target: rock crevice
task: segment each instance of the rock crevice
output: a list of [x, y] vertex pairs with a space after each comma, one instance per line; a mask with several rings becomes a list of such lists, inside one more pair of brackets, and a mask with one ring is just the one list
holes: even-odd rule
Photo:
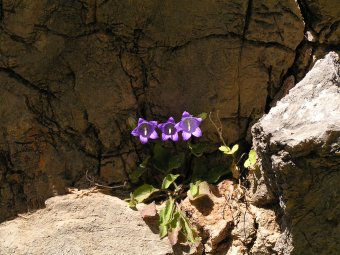
[[[207, 1], [196, 3], [177, 1], [166, 2], [157, 0], [140, 1], [42, 1], [13, 3], [13, 1], [3, 0], [0, 4], [0, 150], [4, 160], [0, 165], [0, 221], [33, 207], [54, 194], [64, 194], [65, 186], [87, 187], [83, 182], [86, 171], [107, 184], [124, 182], [139, 161], [141, 148], [130, 136], [126, 119], [130, 116], [148, 118], [167, 119], [170, 115], [179, 118], [184, 109], [194, 114], [219, 110], [226, 140], [231, 143], [244, 139], [250, 140], [249, 126], [261, 116], [281, 86], [286, 73], [295, 65], [296, 73], [303, 77], [311, 52], [299, 53], [297, 47], [303, 39], [305, 27], [298, 4], [294, 1], [255, 1], [227, 0], [215, 2]], [[335, 13], [326, 6], [319, 7], [312, 1], [303, 1], [314, 11], [321, 10], [317, 17], [332, 17], [328, 32], [317, 43], [331, 45], [338, 44], [335, 38], [338, 28]], [[210, 124], [204, 124], [204, 139], [217, 143], [218, 137]], [[322, 52], [315, 50], [316, 57], [322, 56]], [[296, 61], [297, 54], [302, 56], [302, 60]]]

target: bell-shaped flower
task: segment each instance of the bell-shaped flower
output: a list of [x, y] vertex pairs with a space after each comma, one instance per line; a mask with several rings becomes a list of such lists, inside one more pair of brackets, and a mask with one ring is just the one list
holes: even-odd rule
[[137, 127], [130, 133], [134, 136], [139, 136], [140, 140], [142, 144], [146, 144], [148, 141], [148, 139], [157, 139], [158, 137], [158, 135], [155, 129], [156, 129], [157, 125], [157, 121], [147, 121], [141, 118], [140, 117], [138, 123]]
[[181, 120], [175, 127], [180, 130], [182, 131], [182, 136], [185, 141], [189, 139], [192, 135], [196, 137], [200, 137], [202, 136], [202, 132], [199, 126], [201, 124], [202, 120], [203, 119], [194, 117], [187, 112], [185, 110], [182, 115], [182, 119]]
[[176, 128], [176, 124], [172, 116], [167, 121], [166, 123], [162, 123], [158, 125], [158, 127], [162, 132], [162, 140], [165, 141], [169, 139], [170, 139], [176, 142], [177, 140], [178, 142], [178, 132], [179, 130], [177, 126]]

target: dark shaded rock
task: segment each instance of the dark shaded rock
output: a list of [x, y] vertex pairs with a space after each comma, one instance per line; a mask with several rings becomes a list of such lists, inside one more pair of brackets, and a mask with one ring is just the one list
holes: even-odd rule
[[[178, 118], [185, 109], [196, 115], [203, 111], [219, 110], [224, 129], [224, 136], [230, 143], [244, 138], [251, 122], [261, 116], [266, 106], [268, 92], [279, 89], [283, 76], [291, 66], [295, 58], [295, 50], [303, 38], [304, 24], [296, 1], [251, 1], [235, 0], [191, 2], [181, 1], [107, 1], [97, 0], [67, 1], [13, 1], [5, 0], [1, 3], [0, 46], [0, 214], [0, 221], [18, 212], [39, 207], [47, 197], [57, 194], [63, 194], [65, 186], [81, 186], [86, 171], [99, 178], [102, 183], [111, 184], [125, 181], [138, 162], [141, 149], [136, 140], [131, 139], [126, 121], [129, 116], [164, 119], [171, 115]], [[216, 142], [219, 138], [208, 122], [204, 127], [205, 139]]]
[[340, 31], [340, 2], [336, 0], [327, 1], [305, 0], [299, 0], [298, 2], [300, 6], [309, 30], [316, 36], [319, 43], [324, 44], [332, 44], [336, 45], [339, 43]]
[[[340, 230], [339, 226], [340, 212], [339, 208], [340, 200], [338, 185], [340, 181], [340, 69], [339, 56], [331, 51], [324, 59], [318, 60], [312, 70], [265, 116], [253, 127], [252, 132], [254, 137], [253, 141], [259, 157], [260, 169], [262, 175], [258, 183], [258, 187], [251, 195], [254, 204], [275, 208], [275, 203], [280, 205], [282, 216], [277, 209], [277, 219], [281, 226], [281, 236], [273, 249], [278, 254], [338, 254], [340, 250]], [[264, 194], [266, 189], [271, 196], [267, 199], [258, 193]]]
[[340, 2], [336, 0], [319, 1], [313, 0], [297, 0], [305, 23], [305, 34], [304, 39], [297, 48], [296, 53], [296, 58], [292, 67], [289, 72], [295, 76], [297, 82], [301, 81], [306, 74], [313, 66], [316, 60], [322, 58], [330, 51], [334, 51], [340, 54]]

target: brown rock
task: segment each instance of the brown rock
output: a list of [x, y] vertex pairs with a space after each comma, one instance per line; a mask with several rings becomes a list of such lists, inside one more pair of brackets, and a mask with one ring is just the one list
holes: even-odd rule
[[[232, 191], [228, 187], [234, 184], [230, 181], [225, 181], [219, 185], [218, 197], [211, 191], [215, 189], [214, 185], [210, 185], [211, 192], [210, 195], [206, 195], [191, 201], [187, 197], [181, 204], [181, 209], [186, 212], [191, 221], [197, 228], [203, 237], [204, 251], [207, 252], [214, 252], [219, 244], [227, 238], [230, 234], [233, 223], [233, 205], [230, 203], [233, 201], [226, 198], [232, 196]], [[222, 192], [224, 196], [220, 196]]]
[[300, 2], [300, 6], [304, 15], [305, 20], [310, 27], [314, 32], [318, 34], [318, 39], [320, 43], [325, 44], [332, 44], [336, 45], [339, 43], [340, 33], [339, 21], [340, 13], [340, 2], [336, 0], [326, 1], [305, 0]]
[[[262, 115], [265, 109], [269, 91], [279, 90], [284, 75], [294, 62], [296, 48], [303, 39], [304, 26], [297, 3], [293, 1], [262, 1], [260, 5], [255, 1], [229, 0], [215, 2], [203, 1], [196, 3], [177, 1], [166, 2], [157, 0], [139, 1], [44, 1], [39, 2], [27, 1], [16, 4], [12, 1], [1, 1], [0, 60], [0, 159], [1, 171], [0, 194], [13, 193], [4, 199], [1, 194], [0, 201], [6, 201], [0, 208], [0, 220], [26, 210], [28, 204], [42, 204], [47, 197], [61, 193], [63, 186], [78, 185], [87, 171], [101, 176], [106, 183], [125, 181], [125, 174], [132, 171], [140, 148], [131, 136], [126, 121], [129, 116], [164, 119], [171, 115], [179, 118], [184, 109], [194, 114], [219, 109], [225, 137], [229, 143], [245, 138], [249, 123]], [[213, 128], [206, 122], [204, 129], [204, 139], [217, 142], [218, 138]], [[14, 174], [20, 175], [21, 183], [11, 183], [5, 178]], [[102, 163], [107, 161], [118, 162], [105, 169]]]
[[250, 251], [251, 254], [273, 254], [274, 252], [273, 248], [274, 248], [281, 234], [279, 225], [276, 221], [277, 217], [274, 211], [270, 209], [259, 208], [251, 205], [250, 209], [252, 213], [255, 217], [255, 221], [257, 225], [256, 230], [256, 237]]

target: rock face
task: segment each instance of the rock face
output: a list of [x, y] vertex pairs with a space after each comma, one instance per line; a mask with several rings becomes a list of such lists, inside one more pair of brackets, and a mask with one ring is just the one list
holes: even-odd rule
[[[264, 1], [260, 4], [255, 1], [229, 0], [215, 2], [205, 1], [196, 4], [180, 1], [94, 1], [90, 0], [74, 1], [16, 1], [5, 0], [0, 2], [0, 160], [0, 221], [23, 211], [41, 206], [46, 198], [58, 194], [65, 194], [64, 186], [78, 185], [87, 170], [108, 184], [125, 181], [136, 164], [140, 147], [131, 139], [126, 121], [129, 116], [163, 119], [171, 115], [179, 117], [184, 110], [197, 114], [201, 112], [219, 109], [227, 140], [232, 142], [245, 137], [250, 122], [264, 111], [269, 89], [274, 91], [280, 86], [282, 77], [294, 62], [296, 48], [303, 38], [304, 25], [297, 3], [293, 1]], [[211, 127], [211, 132], [205, 132], [206, 139], [217, 140], [217, 136]]]
[[260, 159], [260, 177], [250, 195], [252, 203], [258, 206], [273, 209], [281, 229], [281, 234], [273, 247], [274, 254], [338, 254], [340, 250], [340, 230], [339, 226], [340, 212], [339, 208], [340, 200], [338, 185], [340, 181], [340, 67], [339, 56], [334, 52], [330, 52], [324, 59], [318, 60], [313, 68], [300, 83], [299, 83], [265, 116], [252, 129], [254, 144]]
[[[171, 115], [178, 117], [185, 110], [197, 114], [203, 111], [219, 110], [225, 137], [229, 143], [245, 138], [251, 123], [263, 114], [268, 102], [274, 98], [287, 74], [292, 71], [303, 76], [312, 62], [315, 51], [308, 40], [304, 45], [304, 29], [320, 24], [309, 18], [316, 14], [326, 29], [313, 28], [316, 32], [322, 34], [322, 49], [337, 45], [339, 21], [335, 0], [321, 5], [314, 1], [272, 0], [258, 1], [231, 0], [190, 2], [153, 0], [141, 1], [85, 0], [75, 1], [61, 0], [23, 1], [1, 0], [0, 8], [0, 221], [13, 216], [17, 213], [42, 206], [45, 199], [51, 196], [65, 193], [65, 186], [79, 186], [87, 170], [107, 184], [123, 182], [139, 160], [141, 148], [130, 136], [126, 120], [128, 116], [163, 119]], [[204, 128], [205, 138], [213, 142], [218, 139], [213, 129], [207, 123]], [[311, 15], [306, 14], [309, 6]]]
[[315, 60], [321, 58], [330, 51], [335, 51], [340, 55], [340, 45], [339, 41], [340, 35], [340, 2], [336, 0], [323, 1], [309, 0], [297, 0], [303, 17], [305, 22], [305, 37], [298, 47], [295, 61], [291, 69], [297, 81], [299, 81], [305, 76], [306, 72], [312, 68], [315, 62]]
[[79, 192], [81, 193], [55, 197], [46, 201], [46, 208], [38, 211], [32, 214], [26, 214], [14, 220], [0, 224], [0, 254], [68, 254], [72, 255], [77, 254], [106, 254], [129, 255], [141, 254], [146, 255], [160, 255], [173, 254], [171, 247], [167, 239], [160, 240], [158, 234], [153, 233], [140, 217], [139, 213], [128, 208], [127, 204], [119, 199], [114, 197], [98, 193], [93, 193]]

